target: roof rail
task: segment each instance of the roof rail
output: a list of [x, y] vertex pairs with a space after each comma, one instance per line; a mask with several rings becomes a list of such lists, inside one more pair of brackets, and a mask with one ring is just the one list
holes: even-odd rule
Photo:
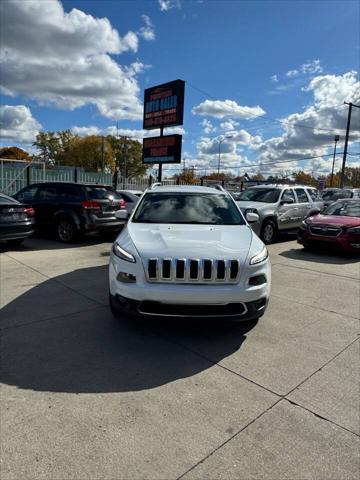
[[151, 184], [150, 188], [151, 190], [159, 186], [161, 186], [161, 182], [156, 182], [152, 184]]
[[221, 191], [225, 193], [227, 193], [227, 192], [224, 187], [220, 184], [218, 184], [214, 186], [214, 188]]

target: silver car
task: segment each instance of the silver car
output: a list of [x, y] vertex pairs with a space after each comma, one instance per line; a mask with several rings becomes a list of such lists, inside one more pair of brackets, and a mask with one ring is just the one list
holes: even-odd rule
[[315, 188], [306, 186], [288, 185], [259, 185], [249, 188], [242, 192], [237, 203], [245, 215], [250, 212], [258, 214], [259, 218], [258, 222], [251, 224], [252, 228], [259, 236], [265, 244], [271, 244], [276, 240], [278, 233], [298, 229], [302, 221], [309, 216], [319, 212], [323, 209], [323, 203], [319, 191]]

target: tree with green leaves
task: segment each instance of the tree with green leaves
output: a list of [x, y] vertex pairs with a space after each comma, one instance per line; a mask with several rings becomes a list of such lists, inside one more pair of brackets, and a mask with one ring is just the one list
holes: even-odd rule
[[109, 135], [105, 138], [111, 146], [115, 159], [116, 167], [118, 168], [121, 175], [130, 178], [145, 175], [149, 167], [142, 163], [142, 145], [139, 141], [130, 139], [123, 136], [117, 137]]

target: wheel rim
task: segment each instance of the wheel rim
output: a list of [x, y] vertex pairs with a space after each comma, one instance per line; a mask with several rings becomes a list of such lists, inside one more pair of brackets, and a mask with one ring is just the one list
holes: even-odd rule
[[264, 239], [266, 242], [270, 242], [273, 238], [274, 232], [274, 230], [271, 224], [267, 224], [264, 229], [263, 234]]
[[61, 240], [64, 241], [69, 241], [72, 239], [73, 235], [73, 227], [71, 223], [67, 221], [61, 221], [58, 226], [58, 234]]

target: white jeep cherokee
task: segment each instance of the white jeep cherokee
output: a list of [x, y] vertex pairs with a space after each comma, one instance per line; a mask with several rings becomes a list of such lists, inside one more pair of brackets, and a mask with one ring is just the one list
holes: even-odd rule
[[[266, 247], [252, 230], [228, 192], [214, 188], [187, 186], [158, 186], [146, 191], [129, 219], [127, 224], [115, 241], [111, 253], [109, 270], [110, 304], [112, 312], [147, 316], [186, 317], [234, 317], [245, 320], [257, 319], [264, 314], [270, 293], [271, 275], [270, 261]], [[259, 220], [256, 214], [248, 213], [247, 222]]]

